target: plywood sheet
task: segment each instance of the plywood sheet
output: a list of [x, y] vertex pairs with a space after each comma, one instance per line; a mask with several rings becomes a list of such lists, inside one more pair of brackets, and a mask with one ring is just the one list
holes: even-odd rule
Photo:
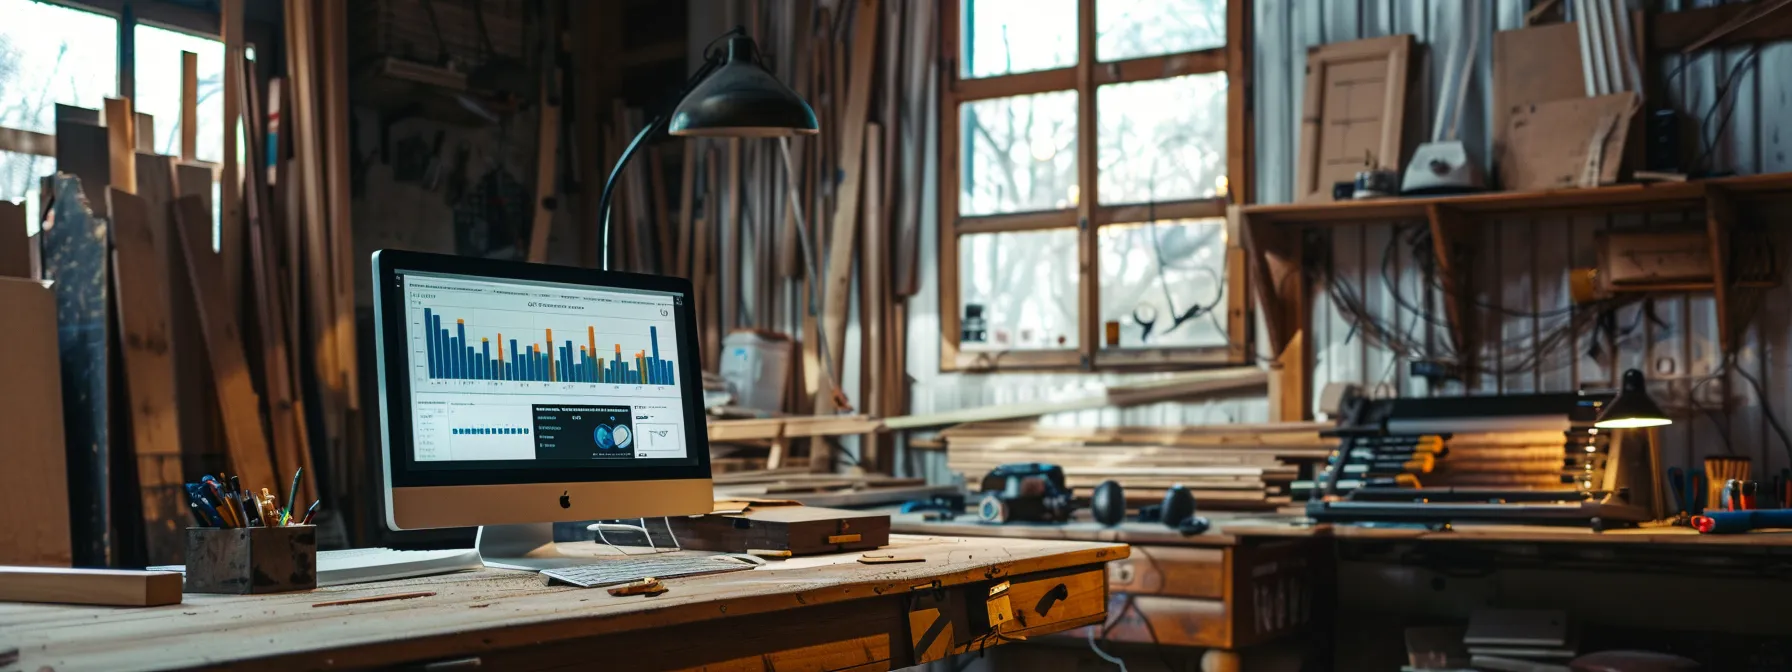
[[1618, 181], [1631, 120], [1639, 106], [1637, 94], [1628, 92], [1597, 97], [1564, 100], [1525, 106], [1510, 117], [1505, 151], [1499, 160], [1501, 184], [1508, 190], [1520, 191], [1581, 187], [1595, 141], [1601, 139], [1598, 184], [1610, 184]]
[[0, 427], [5, 427], [5, 468], [0, 470], [0, 539], [0, 564], [68, 566], [72, 563], [60, 373], [58, 362], [57, 308], [55, 292], [36, 281], [0, 277], [0, 313], [7, 316], [8, 327], [0, 331], [0, 352], [7, 353], [7, 375], [0, 377]]

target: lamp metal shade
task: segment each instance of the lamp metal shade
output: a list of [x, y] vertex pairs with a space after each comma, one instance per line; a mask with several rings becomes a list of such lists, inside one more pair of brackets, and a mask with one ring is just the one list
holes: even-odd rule
[[671, 115], [667, 128], [669, 134], [677, 136], [774, 137], [818, 133], [818, 120], [812, 108], [800, 97], [757, 63], [757, 47], [750, 38], [738, 36], [729, 39], [725, 62], [687, 94]]
[[1620, 390], [1617, 396], [1603, 408], [1594, 426], [1599, 428], [1638, 428], [1668, 425], [1672, 422], [1648, 393], [1642, 371], [1631, 368], [1624, 373]]

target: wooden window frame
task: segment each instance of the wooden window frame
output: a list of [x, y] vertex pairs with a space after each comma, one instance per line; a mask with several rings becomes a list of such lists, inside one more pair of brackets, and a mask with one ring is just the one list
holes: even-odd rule
[[[960, 76], [962, 0], [941, 0], [940, 78], [939, 275], [942, 371], [1039, 371], [1164, 370], [1249, 363], [1252, 339], [1246, 259], [1232, 206], [1254, 203], [1253, 126], [1250, 113], [1251, 22], [1252, 0], [1227, 0], [1227, 44], [1216, 48], [1102, 62], [1096, 60], [1096, 0], [1077, 0], [1077, 62], [1069, 67], [968, 79]], [[1104, 225], [1155, 220], [1227, 217], [1227, 345], [1199, 347], [1101, 348], [1103, 332], [1099, 302], [1099, 229]], [[1219, 72], [1227, 74], [1227, 196], [1146, 204], [1103, 204], [1099, 200], [1097, 86]], [[1078, 346], [1074, 349], [961, 352], [962, 312], [959, 279], [959, 237], [966, 234], [1058, 230], [1078, 231]], [[959, 213], [961, 155], [960, 110], [961, 103], [1059, 91], [1077, 91], [1077, 161], [1078, 205], [1067, 209], [968, 216]]]

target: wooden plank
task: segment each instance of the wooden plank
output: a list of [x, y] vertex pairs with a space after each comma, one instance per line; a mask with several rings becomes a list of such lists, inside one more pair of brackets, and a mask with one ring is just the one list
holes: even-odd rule
[[[939, 351], [942, 370], [956, 369], [962, 334], [959, 275], [960, 258], [957, 238], [946, 233], [955, 227], [960, 215], [958, 200], [960, 185], [961, 154], [960, 123], [958, 112], [959, 99], [950, 92], [959, 77], [955, 68], [938, 68], [938, 104], [934, 115], [938, 122], [938, 179], [936, 190], [939, 207], [937, 218], [939, 224], [935, 250], [937, 263], [940, 338]], [[938, 4], [940, 15], [940, 35], [936, 57], [940, 63], [956, 63], [959, 56], [961, 33], [960, 21], [962, 8], [959, 3], [947, 2]]]
[[561, 108], [556, 98], [557, 92], [553, 90], [552, 73], [544, 72], [541, 87], [537, 120], [537, 134], [535, 184], [535, 193], [528, 259], [532, 263], [546, 263], [553, 218], [553, 204], [557, 190], [557, 173]]
[[664, 274], [673, 274], [673, 265], [675, 261], [675, 252], [679, 245], [672, 227], [664, 183], [664, 165], [661, 157], [664, 146], [647, 147], [648, 155], [647, 178], [650, 188], [655, 237], [654, 251], [658, 254], [657, 272]]
[[[724, 637], [715, 648], [722, 658], [741, 659], [754, 670], [768, 661], [779, 669], [823, 669], [802, 664], [807, 646], [836, 641], [861, 641], [856, 626], [840, 629], [835, 623], [857, 621], [848, 614], [889, 609], [894, 629], [879, 635], [884, 642], [906, 640], [903, 615], [913, 585], [925, 585], [949, 592], [987, 591], [991, 575], [1009, 579], [1015, 603], [1029, 608], [1028, 614], [1062, 583], [1067, 590], [1040, 619], [1047, 622], [1073, 616], [1100, 622], [1099, 604], [1085, 605], [1086, 595], [1105, 592], [1100, 563], [1126, 557], [1128, 549], [1120, 544], [1059, 541], [931, 538], [894, 535], [885, 551], [924, 562], [874, 566], [851, 562], [794, 568], [779, 562], [757, 570], [664, 580], [670, 591], [652, 599], [613, 597], [598, 591], [543, 585], [536, 576], [499, 570], [478, 570], [444, 584], [438, 577], [368, 585], [327, 587], [315, 591], [197, 600], [182, 618], [143, 618], [141, 614], [68, 607], [0, 605], [0, 623], [21, 653], [20, 669], [37, 669], [54, 661], [56, 669], [118, 669], [142, 666], [146, 660], [163, 668], [256, 664], [271, 670], [325, 668], [346, 659], [377, 668], [503, 653], [516, 664], [492, 664], [501, 669], [540, 669], [588, 663], [591, 637], [614, 637], [691, 657], [643, 659], [642, 667], [662, 668], [665, 659], [708, 663], [690, 644], [707, 632], [753, 633], [757, 636]], [[315, 610], [315, 602], [424, 590], [438, 593], [426, 601], [365, 603]], [[232, 645], [253, 630], [262, 640], [252, 652]], [[775, 623], [777, 628], [742, 630], [756, 623]], [[837, 608], [820, 614], [808, 610], [837, 604]], [[285, 627], [257, 628], [274, 621]], [[873, 662], [880, 669], [894, 662]]]
[[[1672, 12], [1651, 13], [1648, 40], [1650, 51], [1680, 51], [1698, 43], [1719, 28], [1728, 24], [1741, 16], [1758, 11], [1760, 3], [1731, 3]], [[1744, 44], [1792, 39], [1792, 11], [1783, 10], [1767, 14], [1759, 19], [1704, 45], [1709, 48], [1718, 48]]]
[[[166, 239], [168, 211], [153, 211], [149, 200], [111, 188], [114, 289], [117, 295], [117, 312], [132, 449], [134, 453], [149, 564], [173, 564], [183, 562], [187, 527], [191, 520], [185, 501], [172, 355]], [[141, 161], [160, 161], [166, 171], [167, 158], [153, 155], [137, 155]], [[171, 189], [170, 182], [157, 185], [143, 185], [145, 189]]]
[[329, 209], [326, 206], [313, 0], [284, 2], [288, 72], [291, 79], [291, 133], [297, 218], [288, 222], [304, 242], [294, 268], [303, 268], [303, 283], [293, 283], [305, 306], [307, 320], [293, 322], [308, 325], [311, 360], [327, 450], [340, 451], [345, 437], [343, 408], [348, 404], [333, 324], [336, 322], [335, 296], [332, 288], [332, 247], [329, 237]]
[[197, 160], [198, 115], [197, 111], [198, 89], [198, 81], [197, 67], [198, 56], [195, 52], [183, 51], [181, 55], [181, 88], [179, 124], [181, 131], [179, 151], [179, 158], [186, 161]]
[[5, 151], [33, 155], [51, 157], [56, 156], [55, 135], [26, 130], [0, 127], [0, 151]]
[[0, 277], [25, 278], [35, 277], [31, 266], [31, 246], [36, 242], [27, 235], [27, 215], [23, 204], [0, 200]]
[[692, 255], [699, 246], [703, 245], [695, 226], [695, 187], [697, 172], [697, 139], [687, 138], [681, 141], [683, 152], [679, 201], [679, 236], [676, 248], [676, 255], [670, 273], [679, 277], [693, 278], [697, 275], [692, 265]]
[[[1077, 262], [1076, 347], [1079, 367], [1086, 370], [1092, 365], [1100, 340], [1100, 282], [1099, 227], [1092, 224], [1096, 219], [1096, 204], [1101, 202], [1099, 183], [1099, 131], [1076, 133], [1076, 165], [1079, 196], [1076, 208], [1080, 228], [1077, 233]], [[1096, 66], [1094, 57], [1079, 58], [1077, 66], [1077, 129], [1097, 129], [1098, 101], [1095, 94]], [[1097, 42], [1094, 28], [1097, 24], [1096, 0], [1077, 0], [1079, 54], [1095, 55]], [[951, 304], [956, 312], [964, 309], [956, 296]]]
[[1095, 71], [1096, 84], [1101, 85], [1162, 79], [1190, 75], [1226, 71], [1230, 51], [1224, 47], [1104, 62]]
[[209, 215], [202, 202], [190, 195], [175, 200], [175, 225], [191, 283], [190, 290], [196, 298], [205, 343], [223, 417], [232, 470], [247, 485], [255, 487], [278, 487], [282, 485], [270, 461], [260, 413], [260, 396], [256, 393], [246, 365], [241, 335], [233, 312], [224, 306], [219, 284], [223, 281], [218, 259], [206, 249], [204, 235], [209, 223]]
[[97, 569], [74, 569], [0, 566], [0, 600], [12, 602], [32, 602], [136, 607], [159, 606], [181, 603], [183, 578], [180, 573]]
[[172, 206], [175, 196], [191, 192], [208, 204], [211, 195], [210, 170], [200, 165], [171, 166], [166, 160], [152, 161], [140, 156], [138, 163], [140, 194], [158, 216], [151, 219], [164, 246], [164, 267], [168, 272], [167, 280], [171, 345], [170, 352], [173, 359], [177, 422], [183, 452], [184, 474], [209, 471], [217, 461], [212, 456], [222, 455], [222, 441], [218, 438], [216, 406], [209, 401], [215, 397], [207, 364], [197, 307], [192, 294], [186, 290], [190, 283], [173, 223]]
[[[241, 198], [242, 168], [238, 163], [238, 130], [240, 126], [240, 82], [226, 76], [223, 83], [222, 164], [218, 178], [219, 202], [217, 228], [217, 245], [225, 286], [221, 288], [226, 305], [234, 314], [242, 304], [241, 295], [243, 260], [243, 243]], [[245, 55], [244, 0], [220, 0], [218, 5], [220, 36], [224, 45], [225, 69]]]
[[[291, 362], [285, 309], [274, 264], [278, 258], [276, 238], [269, 232], [268, 197], [259, 172], [251, 169], [246, 174], [243, 204], [246, 215], [249, 261], [258, 335], [261, 341], [262, 369], [277, 476], [305, 471], [316, 475], [305, 420], [298, 400], [299, 392], [293, 380], [294, 368]], [[253, 138], [261, 137], [261, 110], [254, 86], [239, 86], [246, 136]], [[299, 502], [317, 500], [317, 484], [320, 478], [301, 479], [295, 498]], [[232, 68], [228, 75], [247, 82], [252, 76], [252, 62], [245, 58], [227, 66]], [[248, 167], [261, 165], [261, 147], [250, 142], [244, 151]], [[346, 509], [356, 500], [346, 495], [337, 503], [338, 509]]]
[[[348, 91], [347, 0], [322, 0], [320, 81], [324, 97], [325, 144], [323, 158], [328, 187], [333, 303], [332, 327], [340, 385], [348, 411], [355, 412], [361, 408], [359, 389], [359, 353], [356, 334], [355, 250], [353, 245], [350, 173], [350, 112], [352, 105]], [[363, 433], [351, 430], [345, 433], [349, 453], [358, 457]], [[239, 261], [229, 277], [239, 280], [242, 265]], [[354, 416], [349, 416], [349, 427], [355, 427]]]
[[725, 200], [725, 210], [718, 225], [722, 241], [722, 258], [719, 265], [721, 272], [718, 278], [718, 297], [721, 309], [720, 332], [724, 335], [740, 325], [739, 307], [744, 298], [741, 288], [742, 279], [740, 254], [744, 229], [741, 220], [742, 199], [744, 190], [741, 182], [742, 154], [742, 142], [740, 138], [728, 138], [726, 142], [726, 181], [717, 191]]
[[1172, 399], [1195, 398], [1206, 395], [1219, 395], [1262, 387], [1269, 381], [1266, 373], [1254, 367], [1239, 367], [1186, 374], [1136, 384], [1108, 386], [1101, 394], [1067, 400], [1008, 404], [927, 414], [885, 418], [884, 425], [893, 430], [906, 430], [984, 421], [1024, 418], [1062, 412], [1134, 405]]
[[[877, 123], [869, 123], [866, 130], [865, 181], [861, 224], [864, 230], [859, 282], [860, 293], [859, 314], [861, 341], [859, 398], [864, 409], [872, 413], [881, 413], [883, 408], [887, 344], [886, 305], [890, 300], [888, 288], [888, 242], [887, 219], [882, 200], [884, 195], [883, 126]], [[867, 434], [860, 438], [860, 465], [876, 465], [879, 460], [879, 436]]]
[[[822, 289], [823, 305], [821, 324], [829, 371], [834, 379], [839, 379], [845, 360], [845, 339], [857, 237], [857, 219], [861, 214], [861, 196], [864, 184], [865, 146], [868, 130], [867, 121], [876, 55], [879, 0], [857, 0], [854, 4], [854, 26], [851, 39], [852, 52], [841, 131], [839, 195], [829, 233], [828, 251]], [[818, 391], [815, 401], [816, 414], [827, 414], [838, 408], [832, 389]], [[817, 442], [810, 464], [814, 470], [831, 470], [832, 466], [822, 442]]]
[[58, 355], [57, 294], [36, 280], [0, 276], [0, 313], [7, 316], [8, 328], [0, 331], [0, 352], [8, 353], [7, 375], [0, 382], [0, 426], [5, 427], [7, 468], [0, 470], [0, 539], [0, 563], [65, 567], [72, 564], [69, 489], [61, 381]]
[[708, 437], [711, 442], [724, 442], [783, 438], [848, 435], [879, 431], [882, 426], [881, 421], [862, 415], [842, 416], [794, 416], [779, 418], [736, 420], [712, 420], [708, 422]]
[[111, 321], [109, 317], [112, 284], [109, 277], [106, 221], [93, 213], [79, 178], [60, 174], [54, 178], [54, 223], [43, 234], [44, 279], [54, 282], [64, 430], [68, 448], [69, 496], [74, 565], [107, 566], [114, 559], [110, 468], [113, 439], [111, 431]]
[[106, 98], [104, 104], [110, 172], [110, 186], [128, 194], [134, 194], [136, 190], [135, 157], [137, 144], [135, 119], [130, 99]]

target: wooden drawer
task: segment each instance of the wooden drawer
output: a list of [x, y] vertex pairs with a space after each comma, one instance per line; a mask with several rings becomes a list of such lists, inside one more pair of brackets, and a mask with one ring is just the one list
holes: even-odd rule
[[1131, 557], [1108, 563], [1108, 584], [1110, 592], [1215, 599], [1224, 598], [1226, 579], [1226, 553], [1225, 549], [1163, 546], [1133, 546]]
[[[1065, 631], [1079, 626], [1104, 622], [1108, 601], [1106, 573], [1103, 568], [1085, 568], [1020, 576], [1011, 579], [1007, 594], [1014, 619], [1000, 632], [1003, 636], [1015, 639]], [[988, 632], [986, 600], [988, 589], [1000, 581], [954, 587], [938, 593], [919, 593], [908, 613], [909, 632], [916, 663], [924, 663], [1002, 643], [1001, 639]]]

